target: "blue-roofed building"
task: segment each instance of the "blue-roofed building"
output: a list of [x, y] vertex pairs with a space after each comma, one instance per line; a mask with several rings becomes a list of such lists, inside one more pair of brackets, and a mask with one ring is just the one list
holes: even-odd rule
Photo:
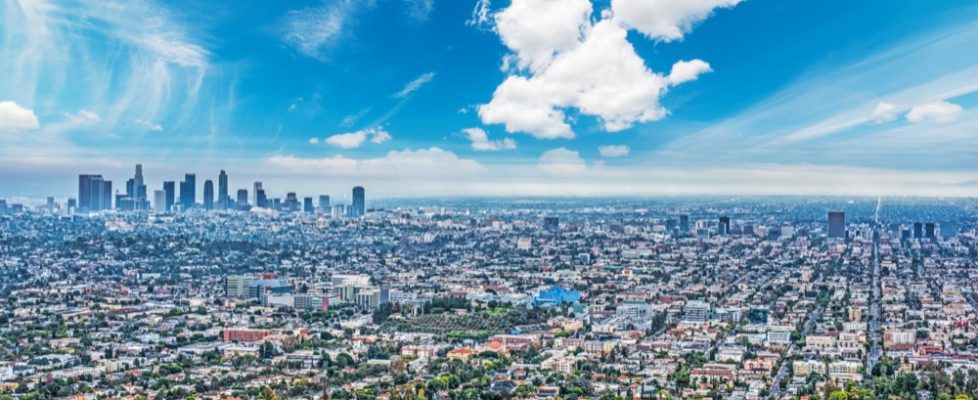
[[580, 299], [580, 293], [578, 290], [570, 289], [565, 289], [557, 285], [554, 285], [547, 289], [541, 291], [532, 301], [533, 306], [538, 307], [547, 307], [565, 304], [570, 304], [578, 302]]

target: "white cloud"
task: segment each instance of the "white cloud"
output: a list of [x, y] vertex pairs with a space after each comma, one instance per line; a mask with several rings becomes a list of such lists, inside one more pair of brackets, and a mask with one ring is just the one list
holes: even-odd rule
[[490, 14], [490, 0], [477, 0], [472, 12], [470, 19], [466, 21], [466, 25], [471, 26], [480, 27], [480, 28], [489, 26], [491, 21]]
[[695, 24], [708, 18], [716, 8], [731, 8], [743, 0], [612, 0], [611, 7], [615, 19], [628, 28], [638, 30], [650, 38], [658, 40], [667, 41], [682, 39], [685, 33], [690, 32]]
[[958, 119], [963, 111], [962, 106], [944, 101], [937, 101], [916, 106], [910, 109], [906, 116], [908, 121], [914, 123], [918, 123], [930, 121], [936, 123], [945, 123], [952, 122]]
[[351, 149], [360, 147], [368, 138], [373, 143], [379, 144], [391, 140], [391, 135], [382, 127], [374, 127], [347, 133], [337, 134], [329, 137], [324, 141], [328, 144], [345, 149]]
[[504, 58], [504, 68], [515, 59], [516, 67], [502, 84], [497, 87], [490, 103], [479, 106], [478, 111], [483, 124], [504, 124], [506, 132], [526, 132], [540, 139], [573, 138], [574, 133], [566, 118], [565, 109], [573, 109], [582, 114], [597, 117], [606, 131], [614, 132], [626, 129], [637, 123], [662, 119], [667, 113], [658, 100], [669, 87], [696, 79], [700, 74], [711, 71], [708, 63], [698, 60], [676, 62], [669, 76], [652, 72], [627, 39], [627, 31], [612, 17], [605, 15], [595, 23], [591, 22], [591, 3], [587, 0], [514, 0], [509, 7], [496, 14], [496, 27], [502, 42], [514, 52]]
[[40, 127], [38, 119], [32, 109], [25, 108], [12, 101], [0, 101], [0, 131], [11, 130], [15, 130], [36, 129]]
[[592, 10], [591, 0], [514, 0], [510, 6], [495, 15], [496, 28], [503, 43], [515, 53], [518, 67], [538, 71], [548, 66], [555, 54], [578, 46], [581, 38], [590, 25], [589, 20]]
[[611, 158], [621, 157], [626, 156], [630, 153], [630, 147], [625, 145], [608, 145], [604, 146], [599, 146], [599, 152], [602, 157]]
[[586, 169], [586, 162], [580, 157], [578, 152], [569, 150], [563, 147], [559, 147], [548, 151], [542, 154], [539, 160], [539, 165], [542, 170], [548, 173], [564, 175], [583, 173]]
[[671, 85], [677, 85], [697, 79], [699, 75], [712, 71], [712, 70], [709, 64], [699, 59], [695, 59], [690, 61], [681, 61], [677, 62], [673, 65], [670, 73], [668, 76], [668, 80]]
[[487, 169], [474, 160], [460, 158], [452, 152], [435, 147], [425, 149], [390, 151], [384, 157], [364, 159], [352, 159], [341, 156], [313, 159], [290, 156], [275, 156], [268, 159], [269, 163], [277, 167], [284, 168], [293, 173], [340, 176], [394, 178], [413, 177], [421, 179], [436, 177], [470, 176], [483, 173]]
[[430, 15], [434, 10], [434, 0], [404, 0], [407, 14], [410, 19], [422, 22], [427, 21]]
[[881, 123], [888, 122], [894, 120], [899, 112], [898, 107], [894, 104], [886, 102], [879, 102], [874, 109], [871, 115], [871, 119], [877, 123]]
[[505, 138], [502, 140], [489, 140], [487, 132], [479, 127], [474, 127], [463, 129], [462, 132], [471, 143], [472, 149], [476, 151], [492, 151], [516, 149], [517, 145], [515, 141], [510, 138]]
[[137, 119], [133, 121], [149, 130], [159, 132], [164, 130], [161, 124], [152, 122], [147, 120]]
[[428, 72], [421, 75], [415, 79], [405, 85], [406, 86], [396, 93], [391, 97], [398, 98], [402, 98], [406, 97], [428, 83], [434, 78], [435, 74], [434, 72]]
[[309, 143], [314, 145], [319, 144], [320, 140], [320, 139], [316, 137], [313, 137], [308, 140]]
[[67, 113], [64, 115], [68, 118], [70, 122], [80, 124], [91, 124], [101, 122], [101, 118], [99, 114], [95, 112], [88, 110], [81, 110], [73, 114]]
[[337, 42], [339, 38], [348, 32], [352, 19], [362, 7], [372, 5], [374, 1], [366, 0], [338, 0], [329, 3], [303, 9], [290, 11], [281, 23], [282, 39], [302, 54], [309, 57], [319, 59], [323, 58], [323, 51]]

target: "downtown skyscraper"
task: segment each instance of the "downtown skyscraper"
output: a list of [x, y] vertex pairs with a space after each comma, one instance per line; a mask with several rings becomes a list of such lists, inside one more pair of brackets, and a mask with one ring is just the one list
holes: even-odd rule
[[360, 217], [364, 216], [366, 211], [365, 202], [365, 189], [361, 186], [355, 186], [352, 190], [352, 205], [350, 215], [352, 217]]
[[104, 180], [101, 175], [95, 174], [83, 174], [79, 176], [79, 197], [78, 210], [81, 212], [88, 212], [112, 209], [112, 181]]
[[218, 179], [218, 208], [225, 209], [232, 208], [230, 205], [231, 203], [228, 190], [228, 177], [227, 173], [223, 170], [221, 170]]
[[185, 180], [180, 183], [180, 201], [181, 209], [184, 211], [188, 210], [194, 207], [196, 196], [196, 179], [195, 174], [188, 174], [185, 175]]

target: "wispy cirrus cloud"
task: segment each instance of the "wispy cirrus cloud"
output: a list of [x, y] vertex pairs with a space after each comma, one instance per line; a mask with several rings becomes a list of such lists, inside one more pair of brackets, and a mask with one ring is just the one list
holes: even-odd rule
[[277, 31], [283, 41], [301, 54], [314, 59], [322, 59], [326, 58], [327, 51], [349, 32], [359, 13], [375, 5], [374, 0], [336, 0], [309, 7], [290, 11], [280, 20]]
[[407, 83], [401, 90], [391, 96], [394, 98], [404, 98], [408, 96], [422, 87], [432, 81], [435, 76], [435, 72], [427, 72], [422, 74], [413, 80]]

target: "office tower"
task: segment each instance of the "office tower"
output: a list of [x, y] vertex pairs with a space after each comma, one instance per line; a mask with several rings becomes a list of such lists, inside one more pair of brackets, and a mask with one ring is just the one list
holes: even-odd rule
[[559, 230], [559, 217], [547, 216], [549, 217], [544, 217], [543, 222], [543, 229], [549, 231], [554, 232]]
[[923, 236], [923, 224], [920, 222], [915, 222], [913, 225], [913, 237], [916, 239], [921, 239]]
[[351, 216], [356, 217], [360, 217], [364, 216], [366, 211], [365, 204], [365, 189], [361, 186], [357, 186], [353, 188], [352, 193], [353, 197], [352, 202], [352, 211]]
[[306, 213], [310, 213], [310, 214], [315, 212], [313, 204], [313, 198], [311, 197], [304, 197], [303, 202], [303, 211]]
[[730, 234], [730, 218], [727, 216], [720, 216], [719, 219], [718, 231], [719, 235], [726, 235]]
[[182, 211], [186, 211], [194, 207], [196, 196], [196, 181], [195, 174], [185, 174], [185, 180], [180, 183], [180, 203]]
[[263, 204], [259, 202], [258, 196], [259, 190], [260, 192], [263, 188], [262, 182], [258, 181], [254, 182], [252, 204], [253, 204], [257, 207], [263, 207]]
[[161, 213], [166, 212], [167, 208], [166, 201], [166, 192], [163, 190], [154, 190], [154, 203], [153, 205], [154, 209], [157, 213]]
[[68, 198], [67, 203], [67, 211], [70, 213], [77, 209], [77, 200], [73, 198]]
[[163, 189], [165, 193], [165, 210], [168, 212], [174, 211], [175, 199], [175, 181], [163, 181]]
[[345, 207], [345, 206], [341, 204], [337, 204], [332, 206], [332, 210], [331, 215], [332, 218], [340, 218], [344, 215]]
[[46, 202], [46, 207], [48, 212], [54, 212], [55, 210], [55, 201], [54, 197], [47, 197]]
[[246, 210], [249, 208], [248, 201], [248, 193], [247, 189], [239, 189], [237, 192], [237, 201], [236, 205], [238, 209], [242, 210]]
[[281, 210], [281, 199], [279, 198], [274, 198], [269, 201], [269, 205], [271, 209], [276, 210]]
[[935, 239], [936, 237], [936, 227], [935, 223], [931, 222], [926, 222], [924, 228], [924, 237], [928, 239]]
[[906, 228], [901, 228], [901, 241], [905, 241], [910, 239], [911, 237], [911, 233], [910, 229]]
[[214, 207], [214, 186], [212, 180], [205, 180], [203, 192], [203, 207], [207, 210], [212, 210]]
[[239, 275], [226, 277], [225, 287], [226, 297], [231, 298], [247, 298], [249, 293], [249, 287], [252, 279], [250, 276]]
[[845, 215], [845, 211], [829, 211], [827, 216], [828, 232], [828, 238], [846, 238]]
[[328, 213], [330, 210], [330, 197], [327, 195], [320, 195], [319, 198], [319, 209], [321, 213]]
[[228, 190], [228, 177], [225, 171], [221, 170], [219, 175], [218, 184], [218, 200], [219, 208], [224, 209], [230, 208], [230, 200]]
[[286, 198], [282, 205], [282, 211], [289, 212], [296, 212], [300, 210], [300, 205], [298, 201], [297, 196], [295, 192], [288, 192]]
[[259, 188], [256, 193], [256, 207], [265, 208], [269, 208], [268, 200], [266, 194], [265, 190]]
[[679, 217], [679, 228], [680, 232], [686, 234], [689, 230], [689, 215], [687, 214], [681, 214]]
[[98, 211], [109, 209], [112, 207], [112, 198], [111, 181], [104, 180], [101, 175], [93, 174], [84, 174], [79, 176], [79, 210], [83, 212]]
[[7, 204], [6, 200], [2, 199], [0, 199], [0, 215], [5, 214], [6, 214], [7, 210]]

